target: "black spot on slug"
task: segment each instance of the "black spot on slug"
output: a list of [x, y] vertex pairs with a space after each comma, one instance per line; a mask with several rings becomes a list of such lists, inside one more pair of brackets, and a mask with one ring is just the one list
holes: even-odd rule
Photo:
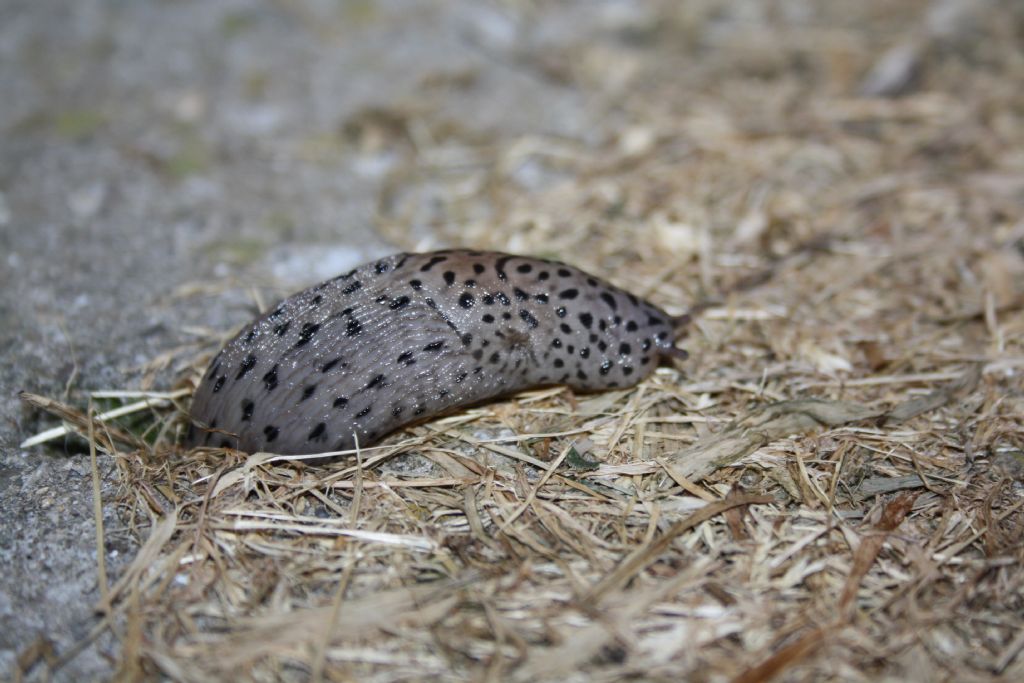
[[529, 311], [525, 309], [521, 309], [519, 312], [520, 318], [531, 328], [536, 328], [539, 326], [539, 322], [536, 317], [532, 315]]
[[299, 338], [294, 347], [301, 347], [309, 342], [320, 328], [320, 324], [310, 323], [305, 323], [300, 331]]
[[384, 374], [378, 374], [365, 386], [365, 390], [376, 388], [374, 387], [381, 388], [388, 386], [385, 382], [386, 378]]
[[440, 340], [429, 343], [423, 347], [422, 351], [435, 352], [440, 350], [445, 345], [443, 341]]
[[355, 419], [359, 419], [364, 417], [368, 415], [372, 410], [372, 404], [367, 406], [354, 415]]
[[349, 401], [347, 397], [343, 396], [338, 396], [340, 397], [336, 397], [332, 404], [332, 407], [337, 408], [343, 408], [347, 405]]
[[391, 310], [398, 310], [406, 306], [410, 303], [410, 298], [407, 296], [400, 296], [392, 301], [388, 308]]
[[463, 292], [460, 296], [458, 302], [461, 307], [467, 309], [471, 308], [475, 302], [475, 298], [471, 293], [467, 292]]
[[220, 391], [224, 384], [226, 379], [226, 375], [221, 375], [214, 384], [212, 388], [212, 393], [216, 394]]
[[255, 407], [255, 403], [251, 400], [247, 399], [242, 401], [241, 408], [242, 408], [241, 421], [246, 422], [251, 420]]
[[529, 295], [523, 290], [517, 287], [514, 287], [513, 291], [515, 298], [520, 301], [525, 301], [529, 299]]
[[256, 356], [250, 353], [242, 362], [236, 376], [235, 381], [239, 380], [247, 374], [256, 364]]
[[566, 317], [567, 313], [567, 309], [563, 306], [556, 309], [556, 315], [561, 318], [562, 318]]
[[361, 281], [356, 281], [346, 287], [342, 290], [343, 294], [350, 295], [362, 288], [362, 284]]
[[498, 278], [503, 281], [507, 281], [507, 274], [504, 268], [507, 263], [513, 257], [505, 255], [497, 259], [495, 263], [495, 268]]
[[323, 436], [326, 430], [326, 423], [320, 422], [312, 429], [307, 437], [307, 441], [315, 440]]
[[479, 275], [484, 273], [486, 269], [485, 266], [479, 263], [473, 264], [473, 269], [476, 274]]
[[607, 375], [610, 371], [613, 366], [612, 362], [609, 360], [605, 360], [601, 365], [598, 372], [602, 375]]
[[422, 288], [422, 281], [418, 279], [413, 279], [409, 281], [409, 285], [416, 291], [420, 291]]
[[263, 431], [265, 438], [268, 443], [272, 442], [278, 437], [279, 433], [279, 429], [276, 427], [271, 425], [267, 425]]
[[456, 279], [454, 271], [445, 271], [443, 274], [443, 278], [448, 286], [452, 286]]
[[377, 274], [382, 274], [387, 272], [390, 268], [390, 264], [384, 261], [379, 261], [375, 266], [375, 270]]
[[524, 263], [516, 267], [517, 272], [522, 274], [526, 274], [531, 272], [533, 267], [528, 263]]
[[420, 272], [427, 272], [433, 268], [437, 264], [447, 260], [447, 256], [434, 256], [425, 264], [420, 268]]
[[269, 391], [273, 390], [278, 384], [277, 372], [279, 367], [276, 363], [268, 372], [263, 375], [262, 380], [264, 382], [266, 390]]
[[306, 386], [303, 390], [300, 400], [300, 402], [307, 400], [313, 396], [317, 388], [316, 384]]
[[[321, 371], [323, 373], [328, 373], [342, 362], [342, 357], [338, 357], [329, 361], [322, 366]], [[276, 374], [276, 364], [274, 370]]]
[[401, 354], [396, 358], [396, 362], [403, 365], [407, 366], [411, 365], [415, 363], [414, 354], [410, 351], [406, 351]]
[[282, 336], [287, 333], [291, 323], [291, 321], [286, 321], [278, 325], [273, 328], [273, 332], [278, 336]]
[[577, 298], [579, 293], [577, 289], [573, 288], [569, 288], [560, 292], [558, 296], [560, 299], [564, 299], [571, 300]]
[[345, 333], [347, 337], [353, 337], [359, 335], [362, 331], [362, 326], [360, 322], [355, 318], [350, 318], [346, 326], [346, 331]]

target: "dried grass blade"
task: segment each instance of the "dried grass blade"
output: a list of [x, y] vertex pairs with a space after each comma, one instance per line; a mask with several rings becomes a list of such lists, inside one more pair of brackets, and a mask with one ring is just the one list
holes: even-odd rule
[[853, 563], [846, 581], [838, 606], [839, 613], [847, 619], [852, 616], [852, 609], [858, 588], [875, 561], [884, 543], [891, 532], [897, 529], [910, 512], [918, 494], [902, 494], [886, 504], [883, 509], [882, 518], [876, 523], [872, 533], [862, 538], [854, 553]]
[[[64, 421], [67, 425], [47, 430], [22, 442], [18, 447], [24, 449], [47, 442], [73, 432], [78, 434], [84, 438], [88, 438], [90, 419], [80, 411], [58, 401], [27, 392], [22, 391], [18, 395], [21, 400], [33, 406], [46, 411]], [[126, 431], [107, 425], [104, 430], [95, 430], [101, 434], [95, 437], [100, 441], [99, 446], [107, 452], [113, 452], [115, 448], [112, 439], [137, 449], [143, 449], [148, 446], [144, 441]], [[161, 400], [155, 401], [145, 400], [96, 415], [91, 422], [101, 426], [105, 421], [150, 408], [166, 406], [170, 402]]]
[[778, 402], [758, 409], [726, 426], [720, 433], [704, 438], [682, 451], [666, 456], [665, 461], [682, 476], [692, 481], [701, 479], [717, 469], [730, 464], [750, 454], [774, 440], [822, 426], [837, 426], [878, 416], [879, 412], [854, 403], [813, 399]]
[[774, 502], [773, 497], [760, 495], [740, 495], [709, 504], [693, 513], [685, 519], [675, 523], [667, 530], [647, 544], [633, 551], [619, 563], [616, 569], [592, 586], [581, 598], [586, 603], [596, 603], [608, 592], [624, 585], [652, 561], [664, 552], [672, 541], [683, 533], [731, 508], [754, 504], [766, 504]]

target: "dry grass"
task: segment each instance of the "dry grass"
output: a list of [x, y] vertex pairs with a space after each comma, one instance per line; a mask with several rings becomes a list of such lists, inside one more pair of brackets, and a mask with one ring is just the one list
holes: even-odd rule
[[[658, 62], [603, 92], [621, 133], [595, 145], [536, 137], [487, 144], [423, 113], [389, 112], [373, 144], [392, 144], [408, 158], [381, 199], [380, 226], [406, 249], [444, 243], [561, 256], [677, 311], [708, 300], [687, 342], [692, 358], [627, 391], [577, 397], [557, 387], [528, 393], [397, 434], [384, 445], [329, 464], [213, 450], [185, 453], [172, 444], [181, 411], [156, 410], [166, 428], [153, 447], [68, 413], [115, 462], [123, 485], [117, 503], [143, 545], [133, 565], [105, 590], [103, 624], [121, 639], [120, 673], [128, 679], [161, 674], [176, 680], [622, 680], [1024, 680], [1024, 181], [1024, 67], [1010, 5], [995, 4], [979, 20], [990, 41], [976, 47], [919, 42], [929, 65], [914, 91], [892, 99], [853, 97], [843, 74], [865, 72], [878, 54], [866, 34], [836, 29], [782, 36], [753, 35], [696, 67], [665, 43]], [[579, 45], [565, 58], [577, 82], [590, 85], [617, 56]], [[801, 80], [796, 65], [807, 63], [836, 73]], [[190, 388], [208, 356], [202, 355], [182, 381]], [[687, 30], [668, 5], [669, 30]]]

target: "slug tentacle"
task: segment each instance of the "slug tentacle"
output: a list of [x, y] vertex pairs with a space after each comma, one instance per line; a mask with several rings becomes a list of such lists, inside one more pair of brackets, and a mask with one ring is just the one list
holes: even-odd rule
[[686, 316], [672, 317], [648, 302], [564, 263], [491, 252], [449, 250], [419, 254], [397, 254], [365, 265], [292, 296], [244, 329], [216, 355], [196, 392], [191, 411], [190, 444], [232, 447], [247, 451], [265, 450], [288, 454], [324, 452], [371, 444], [399, 427], [460, 407], [542, 384], [564, 384], [584, 392], [632, 385], [652, 373], [661, 358], [686, 359], [687, 353], [673, 344]]

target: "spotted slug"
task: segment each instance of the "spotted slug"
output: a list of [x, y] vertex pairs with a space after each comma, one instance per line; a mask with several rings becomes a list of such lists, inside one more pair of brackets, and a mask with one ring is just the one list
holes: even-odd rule
[[398, 428], [468, 405], [540, 385], [563, 384], [585, 392], [633, 385], [651, 373], [663, 357], [686, 358], [686, 352], [674, 346], [676, 328], [684, 322], [636, 296], [565, 263], [492, 252], [449, 250], [426, 253], [400, 253], [364, 265], [292, 296], [242, 330], [212, 360], [193, 397], [188, 444], [290, 454], [324, 453], [372, 444]]

